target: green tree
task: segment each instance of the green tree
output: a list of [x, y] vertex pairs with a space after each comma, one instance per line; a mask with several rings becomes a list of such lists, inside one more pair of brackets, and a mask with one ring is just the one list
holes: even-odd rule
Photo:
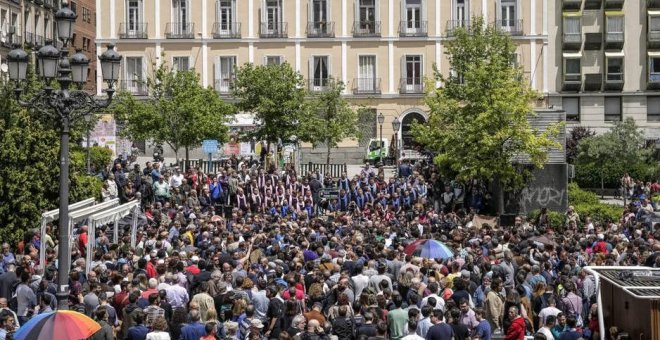
[[581, 126], [577, 126], [572, 129], [566, 139], [566, 159], [567, 163], [573, 164], [577, 158], [578, 152], [578, 147], [580, 142], [584, 139], [592, 136], [596, 133], [589, 128]]
[[[19, 107], [14, 99], [12, 85], [4, 82], [0, 87], [0, 157], [2, 164], [0, 171], [0, 197], [2, 201], [0, 205], [0, 240], [12, 243], [20, 240], [28, 229], [39, 227], [42, 212], [58, 208], [59, 192], [59, 150], [60, 142], [57, 122], [46, 118], [43, 114]], [[101, 182], [98, 178], [86, 175], [84, 162], [76, 162], [75, 158], [84, 160], [83, 148], [72, 146], [70, 156], [72, 160], [70, 172], [70, 202], [74, 202], [91, 197], [100, 199]], [[31, 71], [29, 80], [23, 84], [27, 98], [37, 92], [41, 85]], [[72, 145], [80, 141], [83, 131], [80, 124], [76, 124], [71, 131]]]
[[600, 174], [601, 190], [603, 190], [605, 185], [605, 177], [611, 177], [620, 178], [626, 173], [646, 162], [649, 155], [649, 150], [644, 147], [645, 139], [643, 131], [638, 128], [635, 122], [632, 118], [626, 118], [623, 122], [618, 122], [605, 133], [583, 139], [578, 146], [578, 155], [576, 165], [577, 168], [584, 167], [589, 167], [596, 170]]
[[294, 71], [288, 63], [277, 65], [256, 65], [247, 63], [236, 70], [236, 78], [232, 87], [232, 93], [238, 101], [237, 105], [240, 110], [253, 113], [258, 124], [250, 136], [268, 142], [268, 150], [270, 150], [271, 144], [289, 140], [295, 135], [302, 141], [309, 141], [306, 134], [298, 136], [301, 132], [308, 131], [303, 125], [308, 120], [305, 116], [305, 98], [306, 94], [305, 83], [300, 73]]
[[200, 146], [203, 139], [214, 139], [222, 141], [227, 139], [227, 122], [229, 115], [235, 113], [235, 108], [222, 100], [212, 88], [205, 88], [201, 86], [199, 76], [194, 70], [184, 71], [176, 71], [163, 62], [156, 70], [153, 76], [147, 79], [147, 85], [150, 95], [146, 100], [140, 100], [125, 92], [118, 95], [110, 111], [116, 115], [118, 121], [124, 122], [123, 136], [133, 140], [151, 140], [155, 143], [164, 143], [174, 150], [178, 163], [180, 150], [185, 148], [187, 160], [189, 148]]
[[331, 149], [337, 147], [338, 143], [347, 138], [359, 138], [360, 134], [357, 112], [351, 108], [348, 102], [342, 95], [345, 86], [343, 82], [330, 79], [329, 84], [327, 89], [314, 95], [312, 99], [308, 101], [306, 106], [308, 113], [305, 117], [306, 121], [302, 128], [308, 127], [308, 131], [304, 135], [305, 139], [311, 141], [314, 147], [324, 144], [327, 149], [326, 164], [330, 164], [330, 157]]
[[491, 26], [487, 26], [481, 18], [474, 18], [471, 27], [457, 30], [456, 38], [447, 42], [446, 49], [452, 73], [446, 77], [435, 68], [435, 80], [444, 84], [437, 89], [432, 82], [427, 83], [428, 92], [424, 100], [430, 109], [430, 119], [425, 125], [415, 124], [412, 130], [417, 141], [437, 153], [433, 161], [442, 168], [450, 169], [463, 179], [479, 178], [489, 182], [494, 181], [499, 189], [498, 210], [503, 211], [503, 188], [517, 189], [523, 186], [526, 175], [511, 161], [515, 156], [524, 155], [535, 167], [542, 167], [546, 160], [549, 148], [561, 146], [551, 138], [559, 132], [560, 125], [552, 126], [542, 132], [532, 129], [528, 120], [535, 115], [532, 104], [539, 96], [524, 79], [522, 70], [512, 63], [516, 46], [508, 35]]

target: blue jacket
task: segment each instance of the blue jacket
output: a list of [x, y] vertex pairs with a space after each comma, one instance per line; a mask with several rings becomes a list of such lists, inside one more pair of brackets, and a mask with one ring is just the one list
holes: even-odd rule
[[129, 328], [128, 332], [128, 336], [127, 339], [130, 340], [142, 340], [146, 339], [147, 333], [148, 335], [149, 330], [147, 327], [142, 324], [140, 324]]
[[180, 340], [198, 340], [202, 337], [206, 335], [205, 324], [199, 322], [195, 322], [197, 323], [188, 324], [184, 326], [181, 330]]
[[211, 184], [210, 186], [211, 198], [215, 201], [219, 200], [222, 197], [223, 193], [222, 185], [219, 183], [215, 183], [217, 184]]

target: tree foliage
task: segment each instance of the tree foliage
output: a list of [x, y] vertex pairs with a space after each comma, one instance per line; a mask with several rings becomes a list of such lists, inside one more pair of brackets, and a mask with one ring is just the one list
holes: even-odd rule
[[[42, 114], [19, 107], [13, 99], [13, 87], [10, 83], [0, 84], [0, 158], [2, 162], [0, 169], [0, 195], [2, 202], [0, 206], [0, 240], [12, 243], [20, 240], [28, 229], [37, 228], [40, 224], [41, 214], [45, 211], [57, 208], [59, 199], [59, 162], [60, 142], [57, 122], [46, 118]], [[101, 183], [98, 178], [86, 175], [84, 163], [77, 165], [73, 159], [84, 159], [83, 148], [75, 146], [84, 132], [77, 123], [71, 131], [71, 136], [70, 203], [91, 197], [100, 199]], [[30, 73], [30, 78], [23, 86], [28, 97], [36, 92], [41, 84], [34, 78], [34, 74]]]
[[584, 139], [595, 135], [595, 132], [588, 127], [576, 126], [570, 132], [566, 139], [566, 159], [567, 163], [574, 163], [578, 155], [578, 147], [580, 142]]
[[238, 100], [237, 106], [240, 110], [253, 113], [258, 126], [252, 133], [252, 137], [272, 143], [289, 140], [293, 135], [304, 141], [309, 141], [309, 135], [305, 134], [299, 136], [301, 131], [310, 131], [303, 127], [304, 122], [308, 121], [305, 116], [305, 98], [306, 94], [305, 83], [301, 75], [292, 69], [288, 63], [277, 65], [256, 65], [247, 63], [237, 69], [236, 78], [232, 87], [232, 93]]
[[561, 146], [551, 138], [559, 133], [560, 124], [554, 125], [541, 132], [531, 128], [528, 119], [535, 115], [532, 104], [539, 96], [524, 79], [521, 69], [512, 64], [516, 47], [509, 36], [495, 28], [484, 24], [483, 18], [475, 18], [470, 28], [457, 30], [456, 38], [447, 42], [446, 51], [452, 71], [450, 75], [443, 75], [435, 68], [435, 79], [444, 85], [438, 89], [429, 81], [427, 88], [432, 88], [424, 98], [431, 111], [429, 121], [423, 125], [414, 125], [413, 132], [416, 140], [436, 153], [434, 162], [442, 168], [450, 169], [464, 179], [475, 178], [499, 182], [509, 188], [520, 188], [525, 177], [511, 161], [516, 155], [526, 155], [533, 166], [543, 167], [549, 150]]
[[627, 172], [631, 172], [640, 167], [645, 167], [650, 151], [644, 146], [645, 140], [643, 131], [638, 128], [635, 122], [632, 118], [626, 118], [623, 122], [618, 122], [606, 132], [600, 135], [591, 136], [584, 139], [579, 143], [576, 164], [578, 176], [584, 169], [591, 169], [592, 174], [598, 174], [601, 183], [601, 188], [605, 188], [605, 184], [617, 184], [618, 180]]
[[119, 93], [111, 109], [118, 119], [124, 123], [123, 135], [133, 140], [151, 140], [155, 143], [165, 143], [174, 150], [178, 160], [179, 149], [199, 146], [204, 139], [226, 140], [228, 129], [226, 123], [229, 116], [235, 112], [234, 107], [222, 100], [212, 88], [205, 88], [201, 86], [199, 76], [194, 70], [184, 71], [176, 71], [164, 62], [156, 70], [153, 75], [147, 79], [147, 85], [150, 95], [146, 100], [140, 100], [128, 93]]
[[327, 149], [326, 164], [330, 164], [330, 158], [331, 148], [337, 147], [338, 143], [347, 138], [359, 138], [360, 134], [357, 112], [351, 108], [348, 102], [342, 95], [345, 86], [343, 82], [330, 79], [328, 88], [316, 94], [306, 104], [307, 113], [304, 117], [305, 121], [303, 128], [307, 127], [305, 134], [307, 139], [312, 142], [313, 146], [317, 147], [322, 143]]

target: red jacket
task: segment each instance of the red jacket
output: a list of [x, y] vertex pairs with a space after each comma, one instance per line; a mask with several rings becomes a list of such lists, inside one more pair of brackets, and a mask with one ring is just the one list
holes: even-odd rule
[[511, 325], [508, 330], [504, 340], [524, 340], [526, 328], [525, 322], [523, 317], [520, 316], [513, 320]]

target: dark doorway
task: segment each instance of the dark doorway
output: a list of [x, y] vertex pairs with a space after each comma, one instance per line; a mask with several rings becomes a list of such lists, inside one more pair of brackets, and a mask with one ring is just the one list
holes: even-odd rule
[[426, 122], [426, 118], [422, 114], [418, 112], [410, 112], [403, 117], [401, 131], [402, 141], [402, 145], [403, 149], [414, 149], [419, 145], [414, 140], [412, 133], [412, 128], [413, 122], [424, 123]]

